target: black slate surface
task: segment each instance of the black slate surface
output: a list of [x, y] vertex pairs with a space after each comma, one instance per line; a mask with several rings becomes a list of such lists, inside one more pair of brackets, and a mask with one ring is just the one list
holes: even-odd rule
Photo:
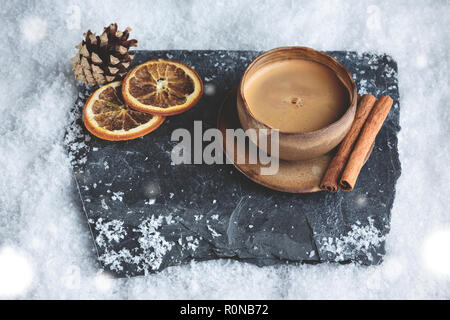
[[237, 84], [245, 68], [260, 52], [250, 51], [138, 51], [133, 64], [160, 57], [180, 60], [194, 67], [203, 79], [206, 91], [198, 105], [186, 113], [169, 118], [158, 130], [142, 138], [125, 142], [110, 142], [101, 140], [89, 134], [81, 124], [81, 109], [92, 89], [81, 87], [79, 97], [72, 112], [73, 124], [69, 127], [66, 140], [72, 162], [77, 191], [81, 201], [81, 207], [88, 219], [99, 261], [105, 269], [119, 276], [132, 276], [145, 274], [190, 261], [229, 258], [252, 263], [262, 266], [283, 263], [315, 263], [328, 261], [345, 262], [353, 261], [365, 265], [380, 264], [384, 253], [385, 235], [389, 232], [390, 216], [395, 194], [395, 185], [401, 171], [397, 148], [397, 133], [399, 129], [399, 100], [396, 63], [388, 55], [360, 54], [352, 52], [328, 52], [346, 66], [354, 76], [360, 94], [389, 95], [394, 99], [394, 105], [377, 139], [373, 153], [362, 171], [355, 190], [349, 193], [288, 194], [267, 189], [249, 180], [231, 165], [171, 165], [171, 151], [176, 142], [170, 141], [172, 130], [184, 127], [193, 132], [193, 120], [203, 120], [203, 130], [215, 127], [218, 109], [228, 91]]

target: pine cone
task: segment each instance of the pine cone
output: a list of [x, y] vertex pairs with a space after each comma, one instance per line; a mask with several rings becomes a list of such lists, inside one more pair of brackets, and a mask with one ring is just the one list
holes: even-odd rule
[[116, 22], [105, 28], [103, 33], [99, 36], [89, 30], [84, 35], [85, 39], [76, 47], [80, 51], [70, 60], [75, 63], [72, 68], [75, 75], [75, 79], [79, 80], [92, 86], [101, 85], [110, 82], [122, 79], [135, 55], [135, 52], [129, 52], [129, 48], [133, 46], [137, 46], [137, 40], [133, 39], [127, 41], [131, 28], [126, 28], [124, 32], [119, 31]]

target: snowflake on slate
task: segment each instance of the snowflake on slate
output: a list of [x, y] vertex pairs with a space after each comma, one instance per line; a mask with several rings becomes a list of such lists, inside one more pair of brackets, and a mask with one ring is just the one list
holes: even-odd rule
[[137, 239], [143, 252], [134, 258], [134, 262], [138, 265], [138, 271], [143, 271], [146, 275], [150, 270], [158, 270], [166, 253], [171, 250], [173, 243], [166, 241], [164, 237], [160, 235], [159, 228], [162, 224], [163, 220], [162, 216], [155, 218], [152, 214], [151, 218], [146, 219], [139, 225], [138, 229], [133, 230], [141, 233], [141, 236]]
[[324, 237], [321, 242], [320, 251], [324, 252], [329, 255], [334, 256], [334, 260], [337, 262], [348, 260], [355, 260], [358, 255], [364, 255], [369, 261], [373, 261], [373, 257], [371, 251], [375, 248], [379, 247], [385, 239], [385, 236], [381, 235], [380, 230], [375, 227], [373, 219], [369, 218], [369, 224], [365, 226], [362, 226], [358, 224], [353, 225], [347, 235], [341, 236], [340, 238]]

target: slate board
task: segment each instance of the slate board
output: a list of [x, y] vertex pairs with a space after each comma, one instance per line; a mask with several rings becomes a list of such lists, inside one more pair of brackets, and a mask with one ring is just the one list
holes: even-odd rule
[[73, 122], [66, 135], [66, 142], [72, 162], [77, 192], [81, 200], [80, 205], [88, 220], [98, 258], [103, 268], [118, 276], [135, 276], [157, 271], [193, 260], [199, 261], [224, 258], [235, 259], [263, 266], [284, 263], [316, 263], [330, 261], [345, 263], [352, 261], [365, 265], [379, 264], [385, 252], [385, 236], [389, 230], [391, 210], [395, 195], [395, 185], [401, 171], [397, 147], [397, 134], [399, 130], [399, 99], [396, 62], [390, 56], [352, 52], [327, 52], [346, 66], [354, 77], [360, 94], [389, 95], [394, 99], [394, 105], [377, 139], [373, 153], [363, 169], [354, 192], [330, 194], [325, 192], [309, 194], [291, 194], [274, 191], [258, 185], [245, 177], [231, 165], [171, 165], [171, 150], [178, 143], [170, 140], [172, 130], [184, 127], [193, 133], [193, 120], [203, 120], [203, 130], [215, 127], [218, 109], [229, 90], [237, 84], [245, 68], [261, 52], [251, 51], [137, 51], [134, 65], [156, 57], [182, 61], [194, 67], [203, 79], [206, 91], [199, 104], [186, 113], [169, 118], [158, 130], [142, 138], [125, 142], [110, 142], [101, 140], [89, 134], [81, 124], [81, 113], [84, 102], [94, 89], [79, 86], [80, 95], [71, 113]]

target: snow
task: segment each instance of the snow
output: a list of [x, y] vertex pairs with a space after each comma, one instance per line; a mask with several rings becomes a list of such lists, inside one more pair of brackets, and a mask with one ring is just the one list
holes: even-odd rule
[[0, 296], [15, 296], [21, 294], [27, 290], [31, 283], [33, 278], [33, 269], [29, 260], [24, 253], [11, 247], [3, 246], [0, 251]]
[[[450, 5], [443, 1], [425, 1], [411, 5], [410, 1], [269, 1], [258, 3], [243, 1], [190, 1], [183, 5], [173, 1], [133, 1], [124, 6], [122, 1], [109, 0], [108, 4], [73, 0], [63, 2], [46, 0], [33, 3], [4, 2], [0, 15], [0, 23], [5, 36], [1, 48], [0, 113], [0, 262], [1, 276], [18, 281], [0, 282], [0, 296], [8, 298], [259, 298], [339, 298], [450, 298], [449, 253], [450, 219], [448, 209], [450, 170], [449, 119], [450, 46], [447, 31], [450, 20]], [[321, 50], [351, 50], [391, 54], [398, 63], [401, 104], [399, 147], [402, 170], [392, 214], [391, 231], [386, 239], [386, 257], [381, 265], [372, 267], [333, 264], [265, 267], [225, 260], [204, 262], [169, 268], [157, 274], [129, 279], [114, 279], [99, 270], [85, 218], [79, 211], [72, 193], [71, 161], [64, 147], [64, 132], [74, 115], [68, 112], [78, 96], [69, 63], [82, 34], [89, 28], [97, 32], [114, 20], [122, 29], [129, 25], [133, 28], [132, 36], [139, 40], [139, 49], [251, 49], [262, 50], [284, 45], [305, 45]], [[142, 237], [151, 237], [158, 233], [153, 221], [142, 227]], [[353, 230], [349, 237], [364, 236], [369, 243], [374, 230]], [[104, 235], [121, 238], [120, 226], [109, 226]], [[32, 277], [24, 282], [20, 281], [21, 275]], [[149, 198], [153, 196], [154, 189], [149, 185]], [[366, 199], [359, 199], [359, 205], [364, 205]], [[215, 93], [212, 86], [206, 93]], [[189, 244], [195, 248], [195, 240]]]
[[435, 273], [439, 274], [443, 276], [450, 276], [450, 251], [448, 247], [448, 243], [450, 243], [450, 231], [448, 230], [444, 231], [440, 230], [435, 232], [429, 237], [427, 239], [422, 249], [423, 256], [422, 254], [423, 261], [430, 270]]

